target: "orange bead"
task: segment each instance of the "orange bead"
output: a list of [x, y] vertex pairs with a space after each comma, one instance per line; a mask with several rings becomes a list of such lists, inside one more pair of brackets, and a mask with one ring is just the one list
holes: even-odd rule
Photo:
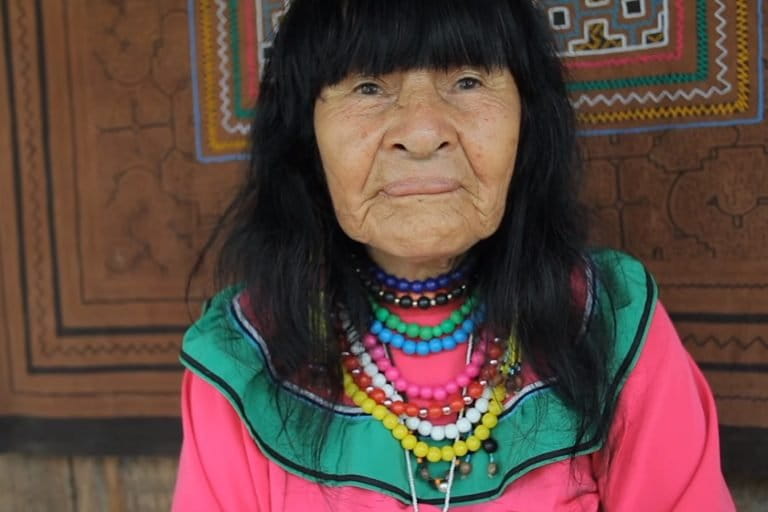
[[409, 416], [414, 417], [418, 417], [419, 413], [419, 407], [413, 404], [406, 404], [405, 413]]
[[360, 387], [364, 389], [366, 388], [372, 384], [372, 380], [370, 376], [364, 373], [360, 373], [355, 380], [359, 387]]
[[442, 415], [442, 408], [437, 405], [433, 405], [429, 407], [428, 412], [428, 417], [432, 419], [436, 419], [441, 417]]
[[348, 370], [352, 370], [358, 368], [359, 366], [359, 362], [355, 356], [349, 355], [344, 358], [343, 363], [344, 367]]
[[468, 393], [472, 398], [477, 399], [481, 397], [483, 392], [483, 386], [477, 382], [472, 382], [468, 388]]
[[451, 402], [450, 405], [451, 410], [455, 413], [459, 413], [465, 406], [464, 402], [460, 399], [456, 399]]
[[482, 379], [486, 380], [490, 380], [496, 375], [497, 371], [495, 367], [484, 367], [482, 370], [480, 375]]
[[393, 402], [390, 408], [391, 412], [399, 416], [403, 414], [405, 412], [406, 406], [404, 402], [400, 401], [397, 401]]
[[386, 398], [386, 396], [385, 392], [381, 389], [374, 389], [369, 395], [370, 398], [374, 400], [379, 404], [383, 403]]

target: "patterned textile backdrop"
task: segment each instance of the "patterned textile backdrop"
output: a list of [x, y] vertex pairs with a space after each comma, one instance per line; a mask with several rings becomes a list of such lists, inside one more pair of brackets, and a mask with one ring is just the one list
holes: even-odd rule
[[[7, 111], [0, 108], [0, 161], [11, 173], [0, 174], [0, 239], [2, 243], [0, 315], [8, 376], [0, 385], [0, 412], [21, 443], [18, 425], [37, 425], [22, 418], [131, 418], [118, 422], [144, 432], [141, 442], [159, 445], [172, 438], [146, 435], [148, 418], [167, 418], [154, 432], [165, 432], [175, 413], [178, 372], [175, 357], [181, 331], [191, 315], [184, 301], [184, 278], [196, 248], [230, 192], [245, 155], [252, 106], [258, 94], [260, 70], [285, 7], [283, 0], [139, 0], [119, 5], [101, 0], [78, 2], [49, 1], [10, 0], [3, 5], [2, 43], [7, 60], [0, 72], [0, 97], [9, 98]], [[734, 454], [768, 429], [768, 133], [765, 121], [764, 1], [756, 0], [538, 0], [548, 16], [571, 76], [569, 86], [579, 117], [588, 178], [585, 194], [596, 216], [595, 242], [627, 250], [644, 261], [653, 271], [685, 344], [705, 371], [717, 397], [726, 445]], [[104, 422], [78, 423], [94, 430]]]

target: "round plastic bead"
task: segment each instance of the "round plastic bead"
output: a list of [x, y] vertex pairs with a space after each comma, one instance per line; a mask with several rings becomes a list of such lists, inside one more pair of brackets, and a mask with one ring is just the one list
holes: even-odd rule
[[413, 434], [408, 434], [402, 439], [401, 444], [404, 449], [409, 450], [414, 450], [418, 442], [417, 438]]
[[502, 410], [502, 408], [500, 404], [495, 400], [489, 401], [488, 412], [498, 415], [497, 416], [501, 414]]
[[[488, 412], [489, 406], [489, 401], [485, 398], [481, 397], [475, 401], [474, 406], [479, 412], [484, 413]], [[374, 386], [375, 384], [375, 378], [374, 380]]]
[[434, 447], [429, 447], [427, 454], [427, 460], [431, 462], [439, 462], [442, 458], [442, 451], [440, 448], [432, 446]]
[[371, 364], [366, 365], [363, 370], [365, 374], [371, 377], [372, 377], [376, 376], [379, 372], [379, 368], [373, 363], [369, 363]]
[[399, 424], [399, 420], [396, 415], [392, 414], [393, 413], [389, 413], [383, 418], [382, 422], [387, 429], [391, 430], [395, 428]]
[[377, 405], [373, 410], [371, 414], [372, 414], [372, 416], [378, 420], [383, 420], [385, 416], [389, 413], [388, 409], [385, 406], [381, 405]]
[[457, 428], [460, 433], [466, 433], [468, 432], [472, 429], [472, 425], [470, 421], [466, 418], [460, 418], [462, 419], [457, 420], [456, 424]]
[[385, 322], [390, 316], [390, 311], [385, 308], [381, 307], [376, 309], [375, 314], [376, 319], [380, 321], [381, 322]]
[[455, 453], [452, 447], [450, 446], [445, 446], [441, 448], [442, 461], [449, 462], [454, 459], [455, 455]]
[[473, 408], [470, 408], [466, 411], [465, 416], [468, 421], [473, 424], [479, 422], [481, 418], [481, 414], [476, 408], [472, 407]]
[[353, 394], [352, 398], [353, 402], [357, 405], [360, 406], [367, 398], [368, 400], [368, 396], [365, 392], [358, 389], [359, 390]]
[[371, 413], [377, 404], [376, 404], [375, 400], [371, 399], [372, 398], [367, 398], [360, 406], [363, 411], [368, 414], [372, 414]]
[[401, 440], [408, 436], [409, 432], [406, 426], [401, 424], [397, 424], [392, 430], [392, 434], [395, 439]]
[[490, 429], [483, 425], [478, 425], [474, 431], [474, 436], [481, 441], [488, 439], [490, 436]]
[[432, 439], [436, 441], [441, 441], [446, 438], [445, 437], [445, 428], [442, 426], [432, 426], [431, 432], [430, 434]]
[[466, 442], [459, 440], [453, 444], [453, 449], [456, 456], [461, 457], [467, 454], [468, 452], [468, 448]]
[[376, 373], [378, 374], [373, 375], [372, 382], [373, 386], [380, 388], [387, 384], [387, 379], [385, 375], [381, 373]]
[[413, 449], [413, 452], [416, 457], [425, 457], [427, 454], [429, 450], [429, 446], [424, 442], [417, 442]]
[[457, 439], [459, 435], [458, 427], [454, 424], [449, 424], [444, 427], [445, 433], [445, 437], [449, 439]]
[[487, 413], [483, 415], [482, 420], [482, 424], [485, 426], [490, 429], [494, 428], [498, 423], [498, 418], [495, 414]]
[[469, 335], [466, 330], [461, 329], [457, 329], [452, 335], [455, 340], [459, 343], [463, 343], [463, 342], [467, 341]]
[[475, 452], [479, 450], [481, 446], [481, 440], [479, 439], [475, 436], [471, 436], [466, 440], [466, 444], [470, 452]]

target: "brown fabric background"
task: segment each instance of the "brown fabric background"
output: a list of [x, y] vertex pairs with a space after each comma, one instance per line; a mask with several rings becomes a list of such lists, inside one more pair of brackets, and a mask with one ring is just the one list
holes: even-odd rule
[[[178, 388], [180, 372], [176, 358], [183, 329], [197, 313], [194, 289], [191, 307], [184, 300], [186, 274], [207, 231], [236, 183], [241, 162], [201, 164], [195, 153], [187, 0], [113, 2], [88, 0], [82, 2], [10, 0], [0, 3], [0, 248], [0, 427], [0, 448], [96, 451], [174, 450], [178, 439]], [[764, 123], [710, 128], [676, 129], [583, 138], [588, 175], [586, 195], [596, 214], [596, 242], [626, 250], [645, 262], [660, 282], [662, 299], [670, 311], [687, 347], [701, 365], [716, 393], [722, 424], [743, 429], [726, 431], [744, 443], [760, 442], [768, 422], [768, 127]]]

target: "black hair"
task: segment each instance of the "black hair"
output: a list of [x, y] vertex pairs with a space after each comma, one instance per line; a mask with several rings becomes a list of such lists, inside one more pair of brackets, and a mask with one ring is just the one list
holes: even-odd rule
[[[338, 399], [342, 392], [338, 333], [333, 329], [336, 306], [343, 303], [358, 329], [365, 329], [370, 313], [365, 291], [354, 271], [354, 256], [364, 254], [361, 245], [347, 237], [336, 220], [321, 165], [313, 127], [314, 104], [322, 89], [354, 73], [377, 76], [397, 70], [450, 68], [465, 65], [510, 70], [518, 86], [522, 107], [519, 148], [502, 222], [495, 233], [469, 250], [478, 274], [473, 286], [487, 307], [487, 325], [500, 336], [516, 333], [528, 363], [541, 378], [554, 378], [554, 388], [559, 397], [578, 414], [581, 424], [571, 452], [575, 455], [586, 436], [604, 438], [611, 421], [613, 401], [605, 398], [611, 337], [593, 321], [588, 336], [578, 337], [584, 318], [584, 305], [575, 299], [573, 283], [583, 281], [586, 267], [586, 217], [578, 199], [580, 168], [576, 149], [574, 116], [566, 91], [564, 74], [545, 15], [529, 0], [293, 0], [281, 23], [264, 71], [253, 123], [251, 155], [245, 182], [225, 213], [212, 238], [221, 242], [216, 271], [220, 284], [242, 283], [250, 297], [254, 315], [281, 375], [327, 391], [329, 397]], [[322, 435], [316, 437], [318, 450], [322, 448]]]

